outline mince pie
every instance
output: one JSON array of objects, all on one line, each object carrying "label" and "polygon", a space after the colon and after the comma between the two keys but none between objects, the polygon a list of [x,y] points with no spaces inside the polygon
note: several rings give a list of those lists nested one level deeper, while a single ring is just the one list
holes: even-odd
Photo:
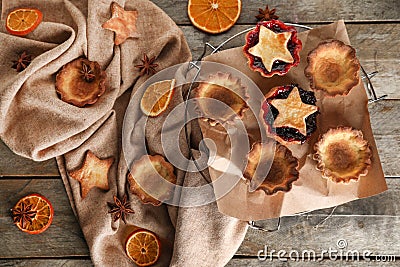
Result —
[{"label": "mince pie", "polygon": [[171,198],[174,192],[174,186],[177,181],[177,179],[174,173],[174,168],[170,163],[166,162],[163,156],[159,155],[152,156],[144,155],[139,160],[135,161],[128,175],[129,188],[132,193],[138,196],[141,201],[145,204],[151,204],[155,206],[159,206],[165,201]]},{"label": "mince pie", "polygon": [[211,74],[206,81],[201,82],[198,88],[196,88],[196,102],[202,116],[211,123],[216,122],[222,123],[229,122],[236,118],[240,118],[243,116],[243,112],[248,109],[246,101],[248,99],[246,87],[242,85],[240,79],[227,73],[218,72],[215,74]]},{"label": "mince pie", "polygon": [[317,162],[317,169],[321,171],[323,177],[337,183],[342,182],[347,183],[351,180],[357,180],[361,176],[365,176],[368,172],[368,168],[371,163],[371,151],[368,142],[364,139],[361,131],[346,127],[340,127],[330,130],[322,136],[322,138],[316,143],[314,147],[316,151],[313,157]]},{"label": "mince pie", "polygon": [[307,60],[308,60],[308,64],[304,71],[305,75],[310,81],[310,87],[316,90],[320,90],[330,96],[343,95],[347,95],[353,87],[354,88],[359,82],[359,75],[360,65],[358,60],[356,57],[356,52],[354,48],[338,40],[334,40],[320,43],[314,50],[309,53]]},{"label": "mince pie", "polygon": [[105,91],[105,86],[106,74],[98,63],[94,61],[90,61],[84,58],[79,58],[72,61],[63,66],[56,76],[56,90],[62,100],[75,106],[80,107],[91,104],[94,104]]},{"label": "mince pie", "polygon": [[300,61],[299,52],[302,47],[302,43],[297,37],[297,31],[294,27],[289,26],[278,20],[272,20],[268,21],[263,21],[258,23],[255,29],[247,33],[246,38],[246,43],[243,49],[245,55],[248,59],[249,68],[258,72],[265,77],[271,77],[275,74],[282,76],[286,74],[291,67],[298,65]]},{"label": "mince pie", "polygon": [[262,103],[261,114],[263,120],[269,133],[272,133],[277,141],[283,144],[302,144],[307,140],[316,129],[316,119],[318,112],[318,108],[316,105],[316,98],[313,92],[304,90],[296,85],[292,84],[293,85],[279,86],[271,89],[271,91],[265,96],[266,100]]},{"label": "mince pie", "polygon": [[[267,195],[271,195],[279,191],[286,192],[290,191],[293,182],[299,178],[298,165],[298,160],[294,157],[289,149],[283,145],[277,143],[275,147],[275,153],[271,152],[271,145],[257,142],[253,144],[252,148],[247,157],[248,161],[246,168],[243,175],[247,180],[251,180],[254,178],[265,177],[264,181],[261,184],[258,189],[265,191]],[[270,168],[266,170],[265,166],[270,166]],[[271,166],[271,160],[273,161]]]}]

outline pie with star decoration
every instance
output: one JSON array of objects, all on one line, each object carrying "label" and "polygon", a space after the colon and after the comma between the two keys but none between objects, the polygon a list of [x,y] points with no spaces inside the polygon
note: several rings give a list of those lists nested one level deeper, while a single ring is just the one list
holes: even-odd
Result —
[{"label": "pie with star decoration", "polygon": [[93,187],[97,187],[104,190],[109,190],[108,177],[108,172],[114,160],[113,157],[105,159],[99,159],[92,151],[88,150],[85,157],[83,164],[79,169],[69,172],[69,176],[74,179],[80,182],[81,186],[81,194],[82,198],[85,198]]},{"label": "pie with star decoration", "polygon": [[297,31],[294,27],[289,26],[278,20],[271,20],[269,21],[263,21],[258,23],[255,29],[247,33],[246,38],[246,43],[243,49],[244,54],[248,59],[248,64],[250,68],[265,77],[271,77],[276,74],[280,76],[285,75],[289,70],[291,68],[298,65],[300,61],[299,53],[302,47],[302,43],[297,37]]},{"label": "pie with star decoration", "polygon": [[319,110],[316,104],[316,98],[313,91],[306,91],[296,85],[292,84],[293,85],[279,86],[271,89],[271,90],[265,97],[265,101],[263,101],[261,111],[262,121],[264,121],[268,132],[272,134],[277,141],[283,144],[302,144],[307,140],[316,129],[316,118]]},{"label": "pie with star decoration", "polygon": [[102,25],[102,28],[110,30],[115,32],[115,39],[114,41],[115,45],[119,45],[126,41],[126,39],[131,37],[136,39],[140,35],[137,33],[136,22],[138,15],[138,11],[135,10],[131,11],[127,11],[116,2],[112,2],[111,7],[112,17]]}]

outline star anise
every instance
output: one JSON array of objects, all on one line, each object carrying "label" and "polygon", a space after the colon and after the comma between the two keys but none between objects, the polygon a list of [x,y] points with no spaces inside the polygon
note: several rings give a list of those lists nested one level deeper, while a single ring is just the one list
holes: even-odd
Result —
[{"label": "star anise", "polygon": [[153,57],[149,59],[149,57],[144,52],[144,56],[142,60],[141,59],[142,63],[143,64],[135,65],[135,67],[140,69],[140,76],[154,74],[157,72],[155,68],[156,68],[160,65],[153,63],[155,61],[156,57]]},{"label": "star anise", "polygon": [[127,200],[127,195],[124,195],[122,202],[118,197],[114,196],[113,198],[114,200],[114,204],[112,203],[108,203],[111,209],[108,213],[113,214],[113,218],[114,222],[115,222],[121,218],[126,225],[126,215],[130,213],[135,213],[131,208],[129,203]]},{"label": "star anise", "polygon": [[268,6],[269,5],[266,5],[266,9],[264,10],[260,8],[259,9],[259,13],[256,17],[258,21],[265,21],[274,20],[279,18],[279,16],[275,15],[276,10],[275,8],[270,10]]},{"label": "star anise", "polygon": [[22,228],[25,229],[27,224],[28,223],[32,223],[32,221],[35,217],[36,215],[36,211],[32,209],[33,204],[27,205],[24,203],[22,203],[21,206],[11,210],[14,223],[20,223]]},{"label": "star anise", "polygon": [[82,63],[82,69],[81,67],[80,73],[85,81],[89,83],[93,81],[95,78],[95,74],[93,72],[92,68],[87,64],[83,62]]},{"label": "star anise", "polygon": [[12,68],[16,69],[17,72],[20,72],[27,68],[27,66],[31,63],[32,59],[32,56],[25,51],[23,51],[22,54],[19,54],[17,60],[12,60],[12,64],[13,62]]}]

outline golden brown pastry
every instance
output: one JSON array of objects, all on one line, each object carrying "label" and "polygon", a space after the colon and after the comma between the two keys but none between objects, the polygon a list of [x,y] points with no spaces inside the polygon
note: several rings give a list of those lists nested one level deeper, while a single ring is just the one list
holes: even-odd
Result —
[{"label": "golden brown pastry", "polygon": [[348,127],[340,127],[330,130],[322,136],[322,137],[315,145],[315,153],[313,157],[317,162],[317,169],[321,171],[323,177],[338,183],[341,182],[347,183],[351,180],[358,180],[360,176],[365,176],[368,172],[368,168],[371,163],[371,151],[368,143],[365,139],[364,141],[362,132]]},{"label": "golden brown pastry", "polygon": [[315,49],[310,52],[307,59],[308,64],[304,71],[306,77],[309,79],[311,88],[317,90],[321,90],[330,96],[343,95],[347,95],[353,87],[354,88],[359,82],[359,73],[360,65],[356,55],[355,49],[338,40],[334,40],[320,43]]},{"label": "golden brown pastry", "polygon": [[78,107],[84,107],[85,105],[94,104],[105,91],[105,86],[106,74],[98,63],[94,61],[90,61],[84,58],[78,58],[64,65],[58,73],[56,77],[56,90],[62,100]]},{"label": "golden brown pastry", "polygon": [[[275,153],[271,153],[271,148],[270,144],[257,142],[253,144],[252,148],[247,157],[248,161],[246,168],[243,174],[244,178],[251,180],[256,177],[259,178],[266,177],[257,190],[263,190],[267,195],[271,195],[279,191],[286,192],[290,191],[293,182],[299,178],[299,173],[297,169],[298,165],[298,160],[294,157],[289,149],[283,145],[277,143],[275,149]],[[271,167],[268,171],[266,167],[271,160],[273,160]]]},{"label": "golden brown pastry", "polygon": [[[211,122],[215,121],[221,123],[232,121],[235,118],[242,118],[244,111],[248,108],[246,101],[248,98],[246,88],[241,83],[240,79],[227,73],[218,72],[215,74],[210,75],[206,81],[201,83],[197,89],[196,87],[196,103],[203,117]],[[220,101],[220,103],[215,101],[211,101],[208,99]]]},{"label": "golden brown pastry", "polygon": [[[132,193],[138,196],[141,201],[145,204],[151,204],[155,206],[161,205],[163,201],[170,199],[172,197],[174,190],[174,186],[169,184],[167,185],[163,183],[163,179],[173,184],[176,184],[177,180],[175,175],[173,166],[169,163],[160,155],[151,156],[147,155],[143,155],[139,160],[135,161],[128,175],[129,188]],[[139,184],[136,179],[141,183],[144,188],[150,192],[146,192]]]}]

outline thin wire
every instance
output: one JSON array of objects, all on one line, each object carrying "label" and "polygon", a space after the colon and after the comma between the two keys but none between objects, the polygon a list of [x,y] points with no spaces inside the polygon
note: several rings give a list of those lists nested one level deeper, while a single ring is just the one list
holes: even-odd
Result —
[{"label": "thin wire", "polygon": [[188,116],[188,101],[190,97],[194,82],[196,81],[200,73],[201,69],[201,67],[197,66],[197,60],[196,62],[192,62],[188,65],[190,69],[190,66],[198,68],[197,69],[197,71],[191,83],[186,96],[185,101],[184,123],[185,135],[185,137],[187,142],[189,154],[190,159],[192,159],[198,171],[202,177],[206,180],[207,180],[207,178],[200,168],[200,167],[194,157],[191,148],[191,141],[187,126],[188,122],[187,120]]},{"label": "thin wire", "polygon": [[322,220],[316,225],[315,224],[314,228],[317,229],[329,219],[333,216],[333,214],[338,206],[334,206],[329,215]]},{"label": "thin wire", "polygon": [[281,222],[281,216],[280,218],[279,216],[277,225],[275,229],[265,229],[264,227],[256,225],[257,224],[253,221],[248,221],[248,223],[249,227],[253,229],[258,230],[265,232],[274,232],[280,230]]}]

